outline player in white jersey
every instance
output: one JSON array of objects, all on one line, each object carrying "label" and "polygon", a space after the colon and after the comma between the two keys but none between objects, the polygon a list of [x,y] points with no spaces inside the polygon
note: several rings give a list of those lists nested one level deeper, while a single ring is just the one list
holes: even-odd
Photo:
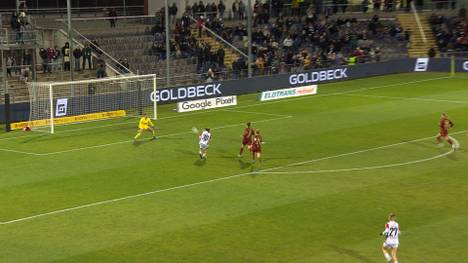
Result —
[{"label": "player in white jersey", "polygon": [[211,135],[210,130],[209,128],[205,128],[205,129],[199,136],[199,148],[200,146],[199,154],[201,159],[206,158],[207,150],[209,146],[209,143],[211,139]]},{"label": "player in white jersey", "polygon": [[[386,257],[387,262],[391,262],[393,260],[394,263],[398,263],[397,255],[397,251],[399,244],[399,235],[401,234],[399,225],[396,221],[396,215],[392,213],[389,216],[389,217],[388,221],[385,226],[385,230],[380,234],[384,236],[385,236],[385,241],[383,244],[382,249],[385,259]],[[388,252],[390,251],[391,255]]]}]

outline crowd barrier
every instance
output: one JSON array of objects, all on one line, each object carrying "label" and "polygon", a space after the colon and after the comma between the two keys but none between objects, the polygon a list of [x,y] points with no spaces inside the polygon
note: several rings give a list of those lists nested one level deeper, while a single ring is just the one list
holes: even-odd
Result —
[{"label": "crowd barrier", "polygon": [[[298,73],[292,73],[258,77],[246,79],[216,82],[198,84],[159,89],[156,95],[149,91],[143,91],[141,95],[142,101],[140,102],[143,106],[152,104],[152,100],[156,99],[159,104],[165,104],[191,100],[244,94],[318,84],[349,80],[384,75],[414,72],[452,72],[468,72],[468,60],[444,58],[434,58],[430,59],[426,58],[406,58],[376,63],[349,65],[330,68],[309,70]],[[12,122],[23,121],[29,119],[29,103],[16,103],[11,105],[11,118]],[[4,123],[4,105],[0,105],[0,123]]]}]

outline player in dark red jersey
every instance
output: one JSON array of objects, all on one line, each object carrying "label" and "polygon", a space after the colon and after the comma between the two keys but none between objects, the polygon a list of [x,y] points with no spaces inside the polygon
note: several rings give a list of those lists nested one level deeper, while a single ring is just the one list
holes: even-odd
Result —
[{"label": "player in dark red jersey", "polygon": [[241,157],[243,153],[245,146],[247,146],[249,150],[250,150],[252,142],[252,138],[254,134],[254,130],[251,127],[251,123],[247,121],[246,126],[242,135],[242,142],[239,154],[238,156]]},{"label": "player in dark red jersey", "polygon": [[252,159],[254,162],[256,158],[257,159],[261,162],[261,155],[262,151],[261,146],[263,142],[263,140],[259,130],[256,130],[252,140]]},{"label": "player in dark red jersey", "polygon": [[454,149],[458,148],[458,146],[456,142],[448,135],[448,130],[453,127],[453,123],[448,117],[446,113],[442,113],[439,123],[439,128],[440,130],[438,135],[436,138],[438,145],[443,147],[442,140],[444,140],[451,145]]}]

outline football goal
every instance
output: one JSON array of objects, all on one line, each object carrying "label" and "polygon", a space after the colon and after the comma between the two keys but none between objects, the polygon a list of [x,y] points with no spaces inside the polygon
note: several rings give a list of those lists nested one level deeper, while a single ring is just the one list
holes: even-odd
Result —
[{"label": "football goal", "polygon": [[34,82],[28,83],[29,96],[30,100],[30,116],[27,126],[32,130],[54,133],[56,125],[61,125],[103,120],[113,118],[139,116],[146,114],[153,119],[157,118],[156,88],[156,74],[142,75],[76,81],[44,83],[46,82]]}]

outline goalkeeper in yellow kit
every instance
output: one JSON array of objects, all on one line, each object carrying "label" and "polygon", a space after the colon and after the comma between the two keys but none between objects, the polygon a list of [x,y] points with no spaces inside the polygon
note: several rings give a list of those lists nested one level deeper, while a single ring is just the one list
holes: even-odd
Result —
[{"label": "goalkeeper in yellow kit", "polygon": [[138,132],[134,138],[135,140],[139,138],[144,131],[149,131],[152,133],[153,137],[152,139],[156,139],[154,128],[154,126],[150,118],[149,119],[146,113],[140,120],[139,123],[138,128],[139,128]]}]

